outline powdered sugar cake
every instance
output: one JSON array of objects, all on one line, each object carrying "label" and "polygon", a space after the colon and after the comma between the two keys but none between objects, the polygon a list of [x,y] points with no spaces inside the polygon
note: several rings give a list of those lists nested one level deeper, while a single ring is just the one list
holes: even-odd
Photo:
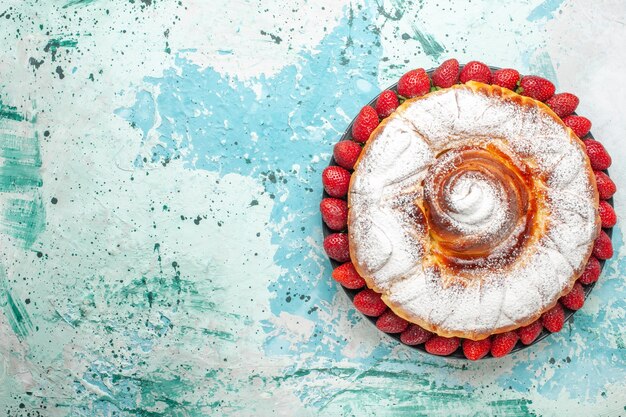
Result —
[{"label": "powdered sugar cake", "polygon": [[396,314],[442,336],[457,336],[477,340],[529,324],[554,305],[560,297],[569,291],[585,266],[600,228],[597,193],[592,170],[581,142],[548,107],[539,102],[499,87],[475,82],[469,82],[406,101],[374,131],[359,158],[350,184],[348,224],[351,256],[356,268],[371,288],[382,293],[385,301]]}]

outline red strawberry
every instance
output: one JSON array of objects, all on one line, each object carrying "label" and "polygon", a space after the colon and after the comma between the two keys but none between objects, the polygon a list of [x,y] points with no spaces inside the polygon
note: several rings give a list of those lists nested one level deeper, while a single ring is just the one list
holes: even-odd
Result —
[{"label": "red strawberry", "polygon": [[400,333],[407,329],[409,322],[396,315],[393,311],[387,310],[377,319],[376,324],[377,328],[382,331],[388,333]]},{"label": "red strawberry", "polygon": [[362,149],[360,145],[352,141],[348,140],[339,141],[334,147],[333,154],[336,163],[340,166],[348,170],[352,170],[359,156]]},{"label": "red strawberry", "polygon": [[520,340],[523,344],[528,345],[535,341],[543,329],[543,324],[542,326],[541,320],[537,320],[529,325],[518,329],[517,332],[520,338]]},{"label": "red strawberry", "polygon": [[583,305],[585,300],[585,294],[582,285],[577,281],[571,291],[560,299],[561,304],[571,310],[576,310],[581,309]]},{"label": "red strawberry", "polygon": [[359,275],[354,266],[350,261],[339,266],[333,270],[332,274],[332,278],[343,286],[349,289],[358,289],[364,287],[366,283],[364,279]]},{"label": "red strawberry", "polygon": [[352,136],[354,140],[361,143],[366,142],[379,123],[378,115],[373,107],[369,106],[366,106],[361,109],[354,122],[352,128]]},{"label": "red strawberry", "polygon": [[465,83],[471,80],[489,84],[492,78],[492,74],[490,68],[485,64],[481,62],[477,61],[470,61],[465,65],[461,71],[460,76],[460,82]]},{"label": "red strawberry", "polygon": [[518,71],[514,69],[507,68],[503,69],[500,69],[494,72],[492,79],[491,84],[506,88],[510,90],[515,90],[520,79],[520,75]]},{"label": "red strawberry", "polygon": [[616,190],[616,186],[614,182],[610,178],[608,175],[601,171],[594,171],[596,182],[597,187],[600,199],[605,200],[609,199],[615,194]]},{"label": "red strawberry", "polygon": [[601,266],[599,260],[593,256],[591,256],[588,261],[579,279],[582,284],[587,285],[593,283],[597,281],[601,272]]},{"label": "red strawberry", "polygon": [[541,321],[543,326],[549,331],[553,333],[558,332],[562,329],[565,320],[564,311],[561,305],[558,302],[553,308],[545,312],[541,317]]},{"label": "red strawberry", "polygon": [[323,198],[320,204],[320,209],[323,221],[325,222],[330,229],[337,230],[342,230],[347,226],[348,208],[346,201],[335,198]]},{"label": "red strawberry", "polygon": [[590,130],[592,125],[591,121],[585,117],[574,115],[570,115],[562,119],[563,123],[567,126],[571,128],[574,133],[580,138],[584,137]]},{"label": "red strawberry", "polygon": [[384,90],[379,96],[376,102],[375,107],[378,116],[382,119],[387,117],[396,110],[399,105],[399,101],[397,96],[395,92],[391,90]]},{"label": "red strawberry", "polygon": [[464,354],[467,359],[473,360],[477,360],[482,358],[488,354],[491,348],[492,342],[490,337],[479,341],[475,341],[468,339],[463,340],[462,348]]},{"label": "red strawberry", "polygon": [[446,88],[450,87],[458,82],[459,74],[459,63],[455,58],[444,61],[433,73],[432,76],[432,80],[434,85],[442,88]]},{"label": "red strawberry", "polygon": [[427,74],[423,68],[419,68],[407,72],[401,77],[398,83],[398,94],[406,98],[410,98],[424,95],[430,91],[430,80]]},{"label": "red strawberry", "polygon": [[503,333],[494,335],[492,340],[491,353],[493,357],[501,357],[506,355],[511,352],[515,345],[519,339],[518,334],[514,331],[511,331]]},{"label": "red strawberry", "polygon": [[613,255],[613,249],[611,239],[604,231],[600,231],[599,235],[594,243],[593,251],[592,252],[595,257],[603,260],[610,259]]},{"label": "red strawberry", "polygon": [[602,171],[607,169],[611,166],[612,160],[610,156],[604,147],[601,143],[595,140],[591,139],[587,139],[583,141],[585,146],[587,154],[590,160],[591,165],[594,170]]},{"label": "red strawberry", "polygon": [[329,257],[339,262],[346,262],[350,260],[349,245],[348,235],[344,233],[334,233],[328,235],[324,240],[323,245],[324,249]]},{"label": "red strawberry", "polygon": [[436,335],[425,342],[425,348],[427,352],[435,355],[446,356],[451,354],[457,350],[459,346],[460,342],[459,338],[455,337],[450,338],[446,338],[441,336]]},{"label": "red strawberry", "polygon": [[337,166],[330,166],[325,168],[322,174],[322,181],[325,191],[332,197],[342,197],[346,195],[349,189],[350,173],[344,168]]},{"label": "red strawberry", "polygon": [[521,94],[542,102],[552,97],[555,91],[555,87],[553,83],[546,79],[538,76],[524,76],[520,82],[520,87],[518,92]]},{"label": "red strawberry", "polygon": [[617,217],[615,212],[612,206],[605,201],[601,200],[598,207],[599,211],[599,215],[601,220],[601,224],[603,228],[610,228],[614,226],[617,222]]},{"label": "red strawberry", "polygon": [[560,93],[554,95],[547,100],[546,99],[546,104],[561,118],[565,117],[572,114],[576,109],[579,103],[578,97],[573,94],[569,93]]},{"label": "red strawberry", "polygon": [[404,344],[412,346],[417,345],[424,343],[433,337],[433,333],[430,332],[415,324],[411,324],[405,331],[401,333],[400,339]]},{"label": "red strawberry", "polygon": [[368,316],[379,317],[387,308],[387,307],[381,298],[381,294],[378,293],[368,288],[361,291],[354,297],[353,302],[354,306],[362,313]]}]

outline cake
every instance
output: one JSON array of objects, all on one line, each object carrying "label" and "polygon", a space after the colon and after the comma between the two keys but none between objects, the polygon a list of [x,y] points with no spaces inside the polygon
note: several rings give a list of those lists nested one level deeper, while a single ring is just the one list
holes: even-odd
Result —
[{"label": "cake", "polygon": [[325,226],[337,232],[327,235],[323,246],[330,258],[342,264],[333,270],[333,278],[347,288],[359,291],[352,302],[366,316],[375,317],[377,327],[388,333],[398,333],[402,342],[411,345],[424,344],[426,352],[449,355],[462,345],[465,356],[471,359],[508,354],[516,344],[531,344],[541,332],[561,330],[564,320],[564,308],[575,311],[583,306],[586,286],[598,280],[600,261],[612,257],[611,238],[604,232],[615,224],[616,216],[609,201],[616,188],[604,171],[612,163],[604,147],[590,136],[591,121],[574,113],[579,99],[571,93],[554,94],[554,84],[538,76],[522,76],[512,68],[494,71],[476,60],[462,67],[452,58],[428,75],[423,69],[411,70],[400,79],[396,91],[387,90],[380,94],[374,106],[365,106],[353,122],[350,140],[340,141],[333,152],[335,163],[324,170],[322,180],[327,196],[320,205]]},{"label": "cake", "polygon": [[477,340],[529,324],[550,308],[572,288],[587,262],[599,231],[598,196],[591,167],[581,142],[545,104],[496,86],[471,81],[406,101],[372,133],[355,167],[348,196],[349,213],[348,224],[351,257],[358,272],[397,315],[445,337],[461,337]]}]

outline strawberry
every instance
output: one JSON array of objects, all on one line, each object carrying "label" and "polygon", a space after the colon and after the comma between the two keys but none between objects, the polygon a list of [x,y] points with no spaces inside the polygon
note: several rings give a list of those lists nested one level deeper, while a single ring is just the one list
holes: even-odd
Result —
[{"label": "strawberry", "polygon": [[552,97],[555,91],[555,87],[553,83],[544,78],[536,76],[525,76],[521,79],[518,91],[521,94],[543,102]]},{"label": "strawberry", "polygon": [[324,249],[329,257],[339,262],[346,262],[350,260],[349,245],[348,235],[344,233],[334,233],[328,235],[324,240],[323,245]]},{"label": "strawberry", "polygon": [[320,204],[320,209],[323,220],[330,229],[339,230],[345,229],[347,225],[348,209],[347,202],[343,200],[335,198],[323,198]]},{"label": "strawberry", "polygon": [[613,255],[613,249],[611,239],[602,229],[599,235],[595,240],[592,252],[595,257],[602,260],[610,259]]},{"label": "strawberry", "polygon": [[446,356],[451,354],[457,350],[461,341],[456,337],[448,338],[436,335],[431,338],[425,342],[425,348],[427,352],[435,355]]},{"label": "strawberry", "polygon": [[583,284],[586,285],[596,282],[599,278],[601,271],[601,265],[598,259],[593,256],[591,256],[588,261],[581,275],[578,280]]},{"label": "strawberry", "polygon": [[515,90],[520,79],[520,75],[517,70],[508,68],[503,68],[505,69],[500,69],[494,72],[492,79],[491,84],[499,86],[511,90]]},{"label": "strawberry", "polygon": [[459,63],[455,58],[444,61],[433,73],[432,78],[433,84],[438,87],[442,88],[446,88],[450,87],[458,82],[459,74]]},{"label": "strawberry", "polygon": [[463,352],[466,358],[470,360],[477,360],[482,358],[488,354],[491,348],[492,342],[490,337],[479,341],[475,341],[468,339],[464,339],[462,346]]},{"label": "strawberry", "polygon": [[585,146],[587,154],[590,160],[591,165],[594,170],[602,171],[607,169],[611,166],[612,160],[610,156],[604,147],[601,143],[595,140],[591,139],[587,139],[583,141]]},{"label": "strawberry", "polygon": [[381,294],[378,293],[368,288],[361,291],[354,297],[353,302],[354,306],[362,313],[368,316],[379,317],[387,308],[387,307],[381,298]]},{"label": "strawberry", "polygon": [[561,304],[571,310],[579,310],[583,306],[585,299],[585,295],[584,290],[582,286],[579,282],[576,282],[573,287],[571,291],[560,299]]},{"label": "strawberry", "polygon": [[579,103],[578,97],[573,94],[569,93],[560,93],[554,95],[547,100],[546,99],[546,104],[561,118],[571,115],[576,109]]},{"label": "strawberry", "polygon": [[491,348],[491,353],[493,357],[501,357],[506,355],[511,352],[514,347],[519,339],[518,334],[514,331],[511,331],[503,333],[494,335]]},{"label": "strawberry", "polygon": [[366,283],[364,279],[359,275],[354,266],[351,262],[346,262],[333,270],[332,274],[332,278],[343,286],[349,289],[359,289],[365,286]]},{"label": "strawberry", "polygon": [[377,319],[376,324],[377,328],[382,331],[388,333],[400,333],[406,330],[409,324],[409,322],[396,315],[393,311],[387,310]]},{"label": "strawberry", "polygon": [[569,115],[562,119],[563,123],[567,126],[571,128],[574,133],[580,138],[584,137],[590,130],[592,125],[591,121],[585,117],[574,115]]},{"label": "strawberry", "polygon": [[361,109],[354,122],[352,128],[352,137],[357,142],[366,142],[379,123],[378,115],[373,107],[369,106],[366,106]]},{"label": "strawberry", "polygon": [[433,337],[433,333],[430,332],[415,324],[411,324],[406,330],[401,333],[400,338],[403,343],[411,346],[418,345],[424,343]]},{"label": "strawberry", "polygon": [[594,171],[595,178],[598,191],[600,199],[605,200],[609,199],[615,194],[616,190],[616,186],[614,182],[610,178],[608,175],[601,171]]},{"label": "strawberry", "polygon": [[542,326],[541,320],[537,320],[529,325],[521,328],[517,329],[518,336],[520,337],[520,340],[523,344],[528,345],[535,341],[543,329],[543,324]]},{"label": "strawberry", "polygon": [[346,195],[349,189],[350,173],[344,168],[337,166],[330,166],[325,168],[322,174],[322,181],[325,191],[332,197],[342,197]]},{"label": "strawberry", "polygon": [[406,98],[422,96],[430,91],[430,80],[427,74],[423,68],[420,68],[409,71],[402,76],[399,81],[397,86],[398,94]]},{"label": "strawberry", "polygon": [[461,71],[460,76],[460,82],[465,83],[471,80],[489,84],[492,78],[492,74],[490,68],[485,64],[481,62],[477,61],[470,61],[465,65]]},{"label": "strawberry", "polygon": [[601,224],[603,228],[610,228],[614,226],[617,222],[617,217],[615,212],[612,206],[605,201],[601,200],[598,207],[600,219],[601,219]]},{"label": "strawberry", "polygon": [[362,149],[360,145],[352,141],[348,140],[344,140],[338,142],[334,147],[333,152],[333,156],[336,163],[340,166],[348,170],[352,170],[359,156]]},{"label": "strawberry", "polygon": [[399,105],[399,101],[397,96],[395,92],[391,90],[384,90],[379,96],[376,102],[375,107],[378,117],[382,119],[387,117],[396,110]]},{"label": "strawberry", "polygon": [[541,322],[544,327],[549,331],[553,333],[558,332],[562,329],[565,320],[564,311],[561,305],[558,302],[554,307],[544,313],[541,317]]}]

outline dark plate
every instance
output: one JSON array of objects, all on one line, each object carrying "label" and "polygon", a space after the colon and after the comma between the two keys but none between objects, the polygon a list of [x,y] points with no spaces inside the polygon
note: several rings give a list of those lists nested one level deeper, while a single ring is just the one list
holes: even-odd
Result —
[{"label": "dark plate", "polygon": [[[539,342],[551,334],[551,333],[544,329],[534,342],[526,346],[519,341],[511,353],[525,349]],[[350,140],[352,126],[354,118],[343,134],[340,140]],[[457,351],[446,357],[467,360],[464,355],[460,347]],[[354,297],[360,290],[353,290],[340,286],[352,301]],[[564,307],[565,313],[565,322],[571,320],[575,312]],[[595,285],[595,282],[589,285],[584,286],[585,298],[588,297]],[[334,232],[326,226],[322,220],[323,231],[324,237]],[[423,344],[415,346],[406,346],[423,352],[429,354],[425,349]],[[400,338],[400,334],[391,334],[385,333],[385,334],[401,343]],[[376,318],[362,315],[372,323],[378,332],[379,330],[375,326]],[[333,269],[342,264],[329,258],[331,264]],[[367,104],[373,106],[379,96],[377,95]],[[386,88],[397,92],[397,83]],[[612,238],[612,228],[607,229],[602,229]],[[604,269],[605,261],[600,259],[601,269]],[[336,165],[335,161],[331,158],[329,166]],[[330,197],[324,190],[322,198]],[[613,207],[613,197],[607,201]],[[434,69],[426,71],[430,77]],[[489,67],[494,71],[499,67]],[[484,358],[492,358],[491,353]],[[591,131],[588,136],[593,138]],[[609,171],[604,171],[607,175]]]}]

